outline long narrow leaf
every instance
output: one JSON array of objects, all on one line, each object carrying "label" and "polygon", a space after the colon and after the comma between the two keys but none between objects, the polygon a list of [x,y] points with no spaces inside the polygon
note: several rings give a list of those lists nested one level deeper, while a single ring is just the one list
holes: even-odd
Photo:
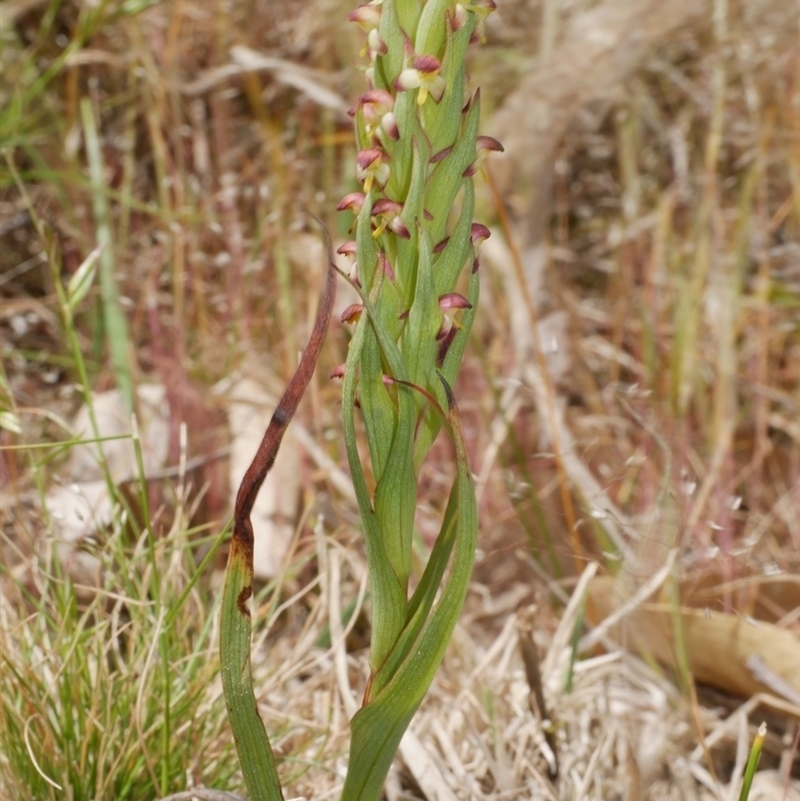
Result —
[{"label": "long narrow leaf", "polygon": [[355,400],[357,371],[365,339],[370,328],[368,319],[364,316],[360,321],[350,345],[346,364],[342,397],[342,415],[346,450],[365,535],[369,573],[371,578],[372,616],[372,635],[370,657],[379,665],[388,653],[405,622],[405,592],[390,566],[369,497],[357,445],[355,429]]},{"label": "long narrow leaf", "polygon": [[452,428],[458,467],[455,490],[458,498],[458,513],[451,571],[438,602],[409,655],[383,689],[356,714],[351,723],[352,739],[348,772],[342,796],[343,801],[375,801],[379,799],[384,780],[406,728],[428,689],[441,662],[465,600],[471,574],[477,537],[477,511],[473,483],[457,409],[451,389],[443,379],[448,405],[448,419]]},{"label": "long narrow leaf", "polygon": [[[384,549],[404,594],[404,604],[410,570],[411,548],[411,539],[417,487],[413,463],[413,435],[415,423],[415,405],[409,384],[409,376],[399,348],[385,325],[384,318],[376,309],[372,299],[360,286],[353,284],[354,288],[358,291],[367,313],[369,323],[392,372],[392,377],[398,381],[397,418],[385,471],[380,477],[374,500],[375,505],[374,512],[381,532],[393,531],[393,536],[384,540]],[[372,650],[371,659],[373,668],[381,664],[383,653]],[[373,294],[380,288],[379,284],[373,290]]]},{"label": "long narrow leaf", "polygon": [[220,656],[223,690],[240,762],[251,801],[279,801],[283,798],[274,758],[265,727],[259,713],[253,688],[250,660],[251,617],[248,603],[253,591],[253,559],[254,535],[250,514],[263,481],[274,463],[284,434],[311,379],[328,329],[335,297],[336,277],[330,241],[328,237],[328,275],[313,330],[307,347],[294,374],[271,419],[256,454],[239,487],[235,507],[233,533],[223,593],[220,639]]}]

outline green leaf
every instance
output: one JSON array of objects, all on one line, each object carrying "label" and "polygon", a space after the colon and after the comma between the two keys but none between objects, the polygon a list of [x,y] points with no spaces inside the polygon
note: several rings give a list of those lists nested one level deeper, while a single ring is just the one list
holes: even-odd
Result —
[{"label": "green leaf", "polygon": [[457,32],[447,29],[447,44],[442,61],[441,75],[446,81],[446,90],[440,103],[426,103],[422,109],[422,124],[430,141],[434,153],[454,144],[459,132],[462,107],[464,102],[466,81],[464,63],[464,57],[474,25],[475,17],[474,13],[470,13],[466,24]]},{"label": "green leaf", "polygon": [[403,661],[407,659],[429,615],[453,549],[457,509],[457,493],[455,484],[451,491],[441,529],[430,555],[421,580],[408,606],[407,613],[408,622],[398,638],[397,642],[378,672],[373,675],[370,687],[371,697],[377,696],[391,679]]},{"label": "green leaf", "polygon": [[376,482],[380,482],[387,466],[397,424],[397,410],[383,381],[384,371],[380,348],[374,330],[368,328],[364,335],[365,340],[359,365],[358,397],[366,429],[373,474]]},{"label": "green leaf", "polygon": [[[403,356],[407,365],[411,381],[431,391],[436,391],[438,384],[434,377],[436,355],[438,348],[436,337],[442,322],[443,316],[439,308],[433,273],[432,258],[432,248],[427,232],[422,229],[418,232],[418,246],[419,256],[415,296],[409,312],[407,327],[402,343]],[[421,395],[418,399],[418,408],[424,408],[427,402]]]},{"label": "green leaf", "polygon": [[371,504],[358,449],[355,427],[355,401],[358,369],[366,337],[370,327],[367,317],[362,315],[350,344],[345,369],[342,398],[342,416],[347,456],[364,529],[368,566],[371,581],[372,611],[372,636],[370,650],[371,667],[374,671],[382,662],[390,651],[399,633],[405,624],[406,593],[391,568]]},{"label": "green leaf", "polygon": [[434,276],[436,284],[437,297],[455,290],[456,283],[471,252],[471,228],[473,220],[475,201],[474,185],[472,179],[462,179],[464,191],[461,214],[443,251],[435,257]]},{"label": "green leaf", "polygon": [[387,47],[387,54],[377,57],[377,66],[376,73],[380,73],[380,80],[379,87],[394,92],[393,85],[403,66],[403,59],[405,38],[400,17],[401,10],[398,6],[403,6],[402,13],[404,19],[410,16],[404,7],[408,4],[408,0],[385,0],[382,4],[381,16],[378,30],[381,38]]},{"label": "green leaf", "polygon": [[414,40],[416,53],[431,55],[441,58],[440,51],[445,40],[447,28],[445,15],[451,0],[428,0],[423,7]]},{"label": "green leaf", "polygon": [[426,173],[430,155],[430,148],[418,137],[414,136],[412,142],[412,170],[411,181],[405,201],[401,218],[409,230],[413,231],[417,221],[423,217],[423,206],[425,198]]},{"label": "green leaf", "polygon": [[475,97],[467,113],[457,142],[446,158],[439,162],[430,179],[426,199],[428,210],[432,213],[434,221],[438,221],[438,225],[431,229],[434,242],[444,235],[447,215],[462,184],[464,172],[476,158],[476,145],[480,108],[479,98]]},{"label": "green leaf", "polygon": [[[473,249],[470,240],[470,235],[474,202],[473,182],[467,178],[462,214],[445,249],[440,255],[433,269],[436,298],[454,290],[458,278]],[[454,384],[477,310],[479,294],[479,279],[477,274],[471,274],[467,297],[472,307],[463,311],[460,316],[460,325],[445,357],[441,372],[448,384]],[[439,416],[427,414],[423,419],[418,431],[415,447],[415,465],[419,468],[425,458],[441,427]],[[442,404],[444,400],[438,381],[431,389]],[[438,357],[438,342],[435,352]]]},{"label": "green leaf", "polygon": [[413,144],[413,160],[412,177],[408,196],[405,202],[401,218],[411,234],[410,239],[396,238],[396,256],[395,260],[397,280],[399,287],[402,310],[408,312],[413,302],[418,270],[419,249],[418,234],[419,236],[418,224],[424,215],[424,203],[427,166],[429,159],[429,150],[415,138]]},{"label": "green leaf", "polygon": [[[396,422],[396,411],[383,383],[383,368],[380,349],[373,331],[368,328],[361,335],[363,339],[359,346],[359,399],[367,432],[367,437],[374,476],[377,482],[384,471],[390,450]],[[366,198],[358,217],[356,234],[357,250],[357,270],[360,281],[376,298],[380,296],[385,277],[379,267],[378,248],[372,236],[371,213],[374,197],[371,192]]]},{"label": "green leaf", "polygon": [[423,4],[418,0],[386,0],[383,4],[385,10],[387,1],[396,8],[397,17],[401,28],[407,35],[412,42],[415,39],[420,16],[420,6]]},{"label": "green leaf", "polygon": [[462,608],[470,580],[477,537],[477,511],[473,484],[458,413],[450,387],[442,379],[448,403],[447,414],[456,447],[458,470],[454,490],[457,509],[456,528],[451,571],[442,590],[440,598],[410,650],[394,674],[355,716],[351,722],[352,735],[349,767],[342,795],[342,801],[375,801],[379,799],[384,780],[405,730],[428,689],[440,664]]},{"label": "green leaf", "polygon": [[284,801],[273,754],[263,722],[258,712],[253,691],[250,664],[250,643],[251,627],[250,612],[246,605],[252,588],[252,556],[248,557],[239,539],[234,537],[231,545],[222,600],[220,638],[221,675],[225,699],[243,774],[252,801]]},{"label": "green leaf", "polygon": [[390,177],[386,189],[386,196],[402,203],[407,196],[412,176],[412,148],[414,140],[421,132],[416,114],[417,109],[414,92],[405,91],[397,93],[394,106],[395,117],[400,137],[396,142],[392,142],[390,151],[391,163]]},{"label": "green leaf", "polygon": [[374,499],[375,513],[384,543],[384,549],[399,583],[403,589],[403,612],[405,615],[405,602],[411,567],[411,551],[414,515],[417,497],[417,482],[413,462],[414,402],[407,387],[398,386],[399,407],[398,422],[386,468],[377,486]]},{"label": "green leaf", "polygon": [[[480,283],[478,273],[473,273],[470,277],[470,283],[467,297],[473,308],[463,311],[460,320],[461,327],[458,331],[445,357],[441,370],[441,374],[448,383],[454,383],[460,367],[462,358],[477,311]],[[439,432],[440,424],[439,420],[434,415],[428,415],[420,428],[416,442],[415,465],[421,464]]]},{"label": "green leaf", "polygon": [[[236,496],[232,538],[223,593],[220,627],[220,661],[224,696],[241,766],[252,801],[283,801],[274,758],[253,690],[250,662],[251,617],[248,603],[252,595],[254,572],[253,563],[254,535],[251,513],[261,487],[274,463],[287,428],[311,380],[329,326],[336,294],[336,274],[330,237],[326,231],[328,266],[326,282],[308,344],[271,418],[256,452],[241,481]],[[169,739],[165,736],[165,762],[169,756]],[[168,659],[162,658],[162,670],[169,670]]]},{"label": "green leaf", "polygon": [[[405,614],[405,594],[410,571],[413,518],[416,502],[416,475],[413,468],[413,438],[415,418],[415,405],[409,389],[401,385],[397,388],[397,418],[385,467],[379,478],[375,498],[375,515],[382,538],[384,552],[403,591],[403,614]],[[360,287],[356,287],[366,310],[369,323],[394,378],[408,383],[409,377],[399,349],[386,326],[383,318],[370,298]],[[364,384],[364,358],[360,362],[362,370],[360,382],[362,407],[365,392],[377,391],[376,379],[372,379],[369,385]],[[385,425],[378,434],[385,440],[389,432]],[[371,663],[378,665],[383,661],[376,658]],[[383,392],[383,378],[381,374],[380,380]]]}]

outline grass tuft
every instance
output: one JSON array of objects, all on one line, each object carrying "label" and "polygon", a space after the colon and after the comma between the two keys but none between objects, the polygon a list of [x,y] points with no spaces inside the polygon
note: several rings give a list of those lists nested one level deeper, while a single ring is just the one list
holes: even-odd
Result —
[{"label": "grass tuft", "polygon": [[[3,688],[0,736],[5,744],[4,791],[15,798],[62,799],[64,791],[77,801],[102,798],[131,799],[153,798],[194,785],[227,781],[236,771],[236,760],[227,734],[220,694],[215,647],[217,605],[214,596],[198,581],[195,546],[179,526],[155,545],[145,531],[133,541],[122,514],[107,533],[105,544],[94,551],[104,577],[98,589],[74,584],[61,568],[54,536],[43,538],[28,581],[20,580],[20,572],[2,568],[3,594],[0,598]],[[205,544],[212,557],[222,540],[218,536]]]}]

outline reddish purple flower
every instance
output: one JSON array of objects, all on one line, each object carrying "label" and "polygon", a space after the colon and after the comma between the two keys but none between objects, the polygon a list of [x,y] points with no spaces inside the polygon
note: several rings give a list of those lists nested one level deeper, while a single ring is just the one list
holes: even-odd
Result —
[{"label": "reddish purple flower", "polygon": [[359,106],[363,115],[367,136],[372,136],[380,126],[393,141],[399,139],[399,131],[396,118],[393,112],[394,98],[389,92],[381,89],[370,89],[359,98]]},{"label": "reddish purple flower", "polygon": [[358,303],[349,305],[341,314],[340,319],[343,324],[351,324],[357,322],[363,312],[364,308],[363,304]]},{"label": "reddish purple flower", "polygon": [[441,357],[440,364],[444,357],[443,355],[455,335],[455,330],[460,328],[461,324],[455,317],[455,312],[465,309],[471,309],[472,305],[467,298],[458,293],[447,293],[439,297],[438,302],[440,308],[443,313],[443,320],[435,339],[445,345],[444,351],[440,345],[440,353]]},{"label": "reddish purple flower", "polygon": [[490,229],[481,223],[473,222],[471,226],[471,230],[470,237],[473,244],[477,247],[484,241],[490,237],[491,233]]},{"label": "reddish purple flower", "polygon": [[365,199],[364,193],[358,192],[354,192],[347,195],[337,204],[336,209],[339,211],[349,210],[357,215],[360,211]]},{"label": "reddish purple flower", "polygon": [[470,177],[478,172],[483,162],[490,152],[504,152],[504,148],[498,140],[489,136],[478,136],[476,142],[476,158],[467,168],[462,175],[465,177]]},{"label": "reddish purple flower", "polygon": [[440,308],[444,313],[444,311],[464,309],[471,309],[472,305],[464,296],[458,293],[448,293],[439,297],[438,302]]},{"label": "reddish purple flower", "polygon": [[337,254],[344,255],[353,258],[355,258],[357,254],[357,246],[355,241],[351,240],[345,242],[337,248]]},{"label": "reddish purple flower", "polygon": [[359,96],[359,103],[367,112],[367,108],[374,113],[373,119],[378,117],[393,109],[394,105],[394,98],[388,91],[381,89],[371,89]]},{"label": "reddish purple flower", "polygon": [[474,251],[474,258],[472,268],[473,273],[477,272],[480,266],[480,255],[479,257],[480,245],[492,234],[486,225],[479,223],[473,222],[471,226],[471,232],[470,236]]},{"label": "reddish purple flower", "polygon": [[363,181],[365,193],[369,192],[374,181],[382,188],[390,177],[389,157],[381,148],[371,147],[359,152],[357,156],[357,179]]},{"label": "reddish purple flower", "polygon": [[374,204],[372,210],[373,216],[382,218],[376,229],[373,233],[373,237],[377,238],[387,227],[402,238],[406,239],[410,238],[410,232],[400,216],[404,207],[401,204],[388,198],[380,198]]},{"label": "reddish purple flower", "polygon": [[381,16],[381,11],[380,6],[370,3],[360,5],[348,14],[347,19],[359,25],[365,33],[369,33],[370,30],[376,29],[379,24]]},{"label": "reddish purple flower", "polygon": [[440,102],[446,87],[446,80],[440,75],[441,63],[436,57],[429,55],[420,55],[413,59],[413,67],[402,70],[395,82],[395,88],[399,91],[405,91],[416,88],[420,89],[416,100],[419,105],[424,105],[429,93],[436,103]]}]

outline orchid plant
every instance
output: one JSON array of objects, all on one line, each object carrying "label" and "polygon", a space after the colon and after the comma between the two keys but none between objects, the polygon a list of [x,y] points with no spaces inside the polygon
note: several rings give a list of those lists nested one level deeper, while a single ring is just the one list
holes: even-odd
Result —
[{"label": "orchid plant", "polygon": [[[468,46],[483,39],[485,19],[495,6],[493,0],[464,4],[447,0],[373,0],[348,15],[366,32],[367,88],[353,111],[357,144],[356,172],[362,191],[347,195],[337,207],[355,214],[354,239],[338,249],[354,262],[347,279],[358,292],[360,302],[345,309],[341,320],[354,326],[346,363],[333,372],[343,378],[343,424],[347,454],[363,524],[371,586],[370,675],[361,707],[351,722],[351,750],[342,801],[377,801],[399,743],[441,663],[467,593],[477,537],[477,511],[472,477],[453,389],[476,308],[479,290],[479,247],[490,231],[473,220],[475,202],[473,178],[487,152],[503,149],[496,140],[478,135],[480,97],[467,92],[464,59]],[[312,338],[239,491],[223,604],[221,650],[225,696],[250,798],[274,801],[282,797],[269,741],[255,705],[249,667],[250,616],[246,603],[252,591],[252,529],[248,513],[315,364],[331,312],[333,293],[330,276]],[[457,468],[437,539],[412,593],[412,542],[420,468],[442,427],[454,443]],[[364,421],[370,464],[362,465],[356,434],[356,414]]]}]

